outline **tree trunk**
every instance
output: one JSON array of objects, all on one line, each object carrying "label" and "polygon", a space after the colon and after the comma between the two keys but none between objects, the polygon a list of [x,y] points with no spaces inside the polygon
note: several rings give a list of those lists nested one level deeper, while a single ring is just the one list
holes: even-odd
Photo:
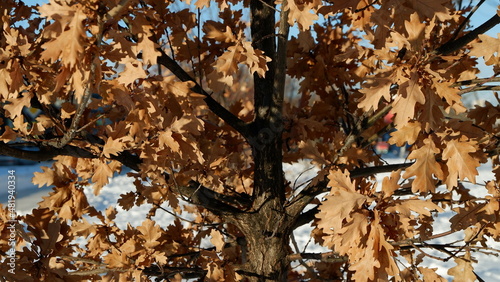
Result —
[{"label": "tree trunk", "polygon": [[252,211],[245,213],[233,214],[230,219],[241,231],[245,236],[246,241],[245,260],[242,266],[241,273],[250,281],[286,281],[289,269],[289,262],[287,257],[290,252],[289,239],[293,220],[287,214],[285,210],[285,184],[282,163],[283,158],[282,147],[282,115],[284,84],[286,65],[284,60],[286,52],[286,44],[281,43],[281,48],[277,52],[276,39],[275,5],[273,0],[250,0],[251,14],[251,29],[253,46],[272,59],[267,65],[268,70],[263,78],[254,73],[254,96],[255,118],[250,127],[251,134],[249,141],[251,146],[254,163],[253,201]]},{"label": "tree trunk", "polygon": [[248,213],[237,215],[234,222],[245,236],[246,241],[245,260],[240,273],[250,281],[287,281],[287,276],[290,265],[287,257],[290,252],[289,241],[291,229],[290,220],[279,206],[280,202],[277,198],[267,201],[256,213]]}]

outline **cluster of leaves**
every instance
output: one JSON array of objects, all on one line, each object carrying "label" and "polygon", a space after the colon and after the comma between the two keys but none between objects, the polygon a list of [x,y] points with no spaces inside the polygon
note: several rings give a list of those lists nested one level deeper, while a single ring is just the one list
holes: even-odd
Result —
[{"label": "cluster of leaves", "polygon": [[[472,91],[494,89],[484,83],[499,81],[496,77],[478,79],[477,60],[481,57],[499,74],[500,39],[481,34],[467,40],[465,11],[456,11],[449,0],[411,0],[277,1],[187,1],[189,8],[179,8],[179,2],[150,0],[52,0],[38,7],[27,7],[22,1],[8,0],[0,3],[1,21],[0,55],[1,153],[36,160],[54,159],[53,165],[34,175],[33,183],[55,187],[30,215],[19,216],[17,274],[5,274],[8,280],[30,279],[35,280],[95,279],[140,280],[150,277],[177,280],[200,277],[215,281],[236,281],[260,276],[270,280],[280,280],[264,270],[269,259],[255,251],[273,241],[289,253],[281,258],[277,277],[293,279],[350,279],[362,281],[427,279],[434,281],[445,280],[432,269],[420,266],[427,241],[440,236],[433,233],[434,215],[451,208],[454,212],[449,233],[464,232],[464,246],[442,245],[439,250],[458,264],[448,272],[459,279],[475,279],[473,251],[485,246],[488,238],[499,240],[499,187],[496,179],[473,188],[485,190],[486,198],[474,197],[462,182],[476,183],[477,168],[490,160],[497,180],[500,173],[498,120],[500,109],[490,103],[467,110],[461,97]],[[122,195],[118,201],[119,209],[111,207],[102,212],[89,205],[82,187],[92,185],[96,195],[123,166],[130,168],[136,190]],[[280,168],[283,161],[291,164],[306,158],[319,169],[318,175],[297,189],[284,181],[265,185],[255,179],[258,170]],[[295,228],[313,221],[313,239],[333,251],[330,255],[291,253],[288,238]],[[372,150],[373,141],[390,131],[390,144],[411,147],[407,163],[388,166]],[[148,203],[153,207],[142,225],[120,229],[113,220],[117,212]],[[285,74],[300,84],[296,94],[284,102],[274,93],[280,89],[255,90],[268,79],[284,80]],[[154,222],[155,212],[191,212],[195,220],[187,224]],[[259,37],[257,30],[248,30],[248,21],[267,19],[274,24],[274,15],[280,15],[275,33]],[[0,211],[1,253],[8,252],[7,208]],[[265,147],[279,148],[278,158],[261,161]],[[372,177],[379,172],[392,172],[378,187]],[[12,144],[34,146],[40,151],[15,150]],[[292,260],[302,261],[304,269],[289,269]],[[264,124],[273,125],[275,114],[282,127],[255,128]],[[382,118],[390,111],[396,115],[389,125]],[[288,26],[297,26],[297,34],[288,38]],[[209,238],[213,247],[202,247],[202,239]],[[398,263],[403,256],[411,267]],[[204,18],[215,11],[218,19]],[[180,198],[193,205],[180,205]],[[279,44],[272,53],[275,37]],[[269,132],[269,141],[260,133]],[[497,13],[491,21],[499,22]]]}]

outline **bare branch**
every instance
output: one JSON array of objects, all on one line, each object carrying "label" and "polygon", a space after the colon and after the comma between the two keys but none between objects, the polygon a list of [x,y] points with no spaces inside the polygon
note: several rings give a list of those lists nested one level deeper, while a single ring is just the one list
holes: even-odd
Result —
[{"label": "bare branch", "polygon": [[471,87],[464,89],[459,92],[460,95],[463,94],[478,91],[498,91],[500,90],[500,86],[475,86]]},{"label": "bare branch", "polygon": [[467,44],[471,42],[478,37],[478,35],[482,34],[489,30],[495,26],[500,23],[500,15],[496,14],[480,26],[461,37],[457,39],[453,39],[447,42],[435,50],[434,53],[437,55],[447,55],[462,48]]},{"label": "bare branch", "polygon": [[203,206],[211,211],[216,214],[225,214],[229,213],[236,214],[243,212],[242,210],[226,203],[240,203],[242,199],[235,197],[225,195],[221,194],[202,186],[201,184],[195,181],[191,181],[189,185],[177,187],[182,196],[186,197],[189,202],[193,204]]},{"label": "bare branch", "polygon": [[496,82],[500,82],[500,77],[496,77],[494,76],[492,77],[487,78],[473,79],[469,80],[459,81],[451,85],[451,87],[465,86],[477,84],[475,85],[481,85],[485,83]]},{"label": "bare branch", "polygon": [[340,256],[338,253],[334,252],[330,252],[326,253],[302,253],[292,254],[287,257],[291,261],[308,259],[319,260],[325,262],[347,262],[348,258],[348,257],[344,256]]},{"label": "bare branch", "polygon": [[485,1],[486,0],[480,0],[480,2],[476,5],[474,7],[470,12],[466,18],[460,25],[455,32],[451,40],[455,40],[458,36],[465,26],[469,21],[472,16]]},{"label": "bare branch", "polygon": [[159,49],[162,55],[157,58],[157,62],[168,69],[179,79],[184,82],[189,81],[194,82],[195,86],[191,90],[196,93],[205,96],[204,100],[208,107],[213,112],[228,124],[240,133],[244,138],[248,138],[250,136],[250,132],[247,124],[225,108],[221,104],[211,97],[211,95],[204,90],[202,88],[181,66],[166,54],[163,50]]},{"label": "bare branch", "polygon": [[0,154],[16,158],[35,161],[48,161],[53,159],[54,157],[62,155],[67,156],[71,156],[83,158],[98,158],[90,152],[78,147],[67,145],[61,148],[55,148],[47,149],[43,147],[38,151],[31,151],[23,150],[15,148],[11,145],[0,142]]}]

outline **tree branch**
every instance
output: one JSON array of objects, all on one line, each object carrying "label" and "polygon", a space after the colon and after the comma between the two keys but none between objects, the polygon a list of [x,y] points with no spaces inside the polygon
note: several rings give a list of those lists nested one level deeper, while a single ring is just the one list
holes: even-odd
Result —
[{"label": "tree branch", "polygon": [[13,147],[6,143],[0,142],[0,154],[16,158],[35,161],[39,162],[52,160],[54,157],[62,155],[65,156],[70,156],[84,158],[98,158],[90,152],[78,147],[67,145],[60,148],[51,148],[49,149],[41,146],[40,151],[30,151],[18,149]]},{"label": "tree branch", "polygon": [[325,262],[347,262],[349,257],[345,256],[340,256],[338,253],[334,252],[329,252],[327,253],[297,253],[289,255],[288,258],[290,261],[301,260],[305,260],[309,259],[318,260]]},{"label": "tree branch", "polygon": [[205,96],[204,100],[210,110],[218,116],[242,135],[246,139],[250,138],[250,133],[249,126],[242,120],[222,106],[221,104],[211,97],[211,95],[204,90],[202,88],[180,65],[166,54],[163,50],[159,49],[162,55],[157,58],[157,63],[165,67],[171,71],[177,78],[184,82],[189,81],[195,83],[195,86],[191,88],[192,91],[198,94]]},{"label": "tree branch", "polygon": [[500,86],[494,86],[488,85],[486,86],[475,86],[464,89],[459,92],[460,95],[467,93],[478,91],[498,91],[500,90]]},{"label": "tree branch", "polygon": [[[299,194],[290,204],[287,209],[288,214],[296,214],[301,211],[318,195],[322,193],[328,192],[329,188],[327,187],[328,181],[327,179],[322,179],[324,180],[319,181],[313,185],[311,184],[302,190]],[[412,165],[414,163],[402,163],[398,164],[394,164],[362,168],[355,169],[350,172],[350,178],[364,177],[381,173],[391,172],[398,169],[406,168]],[[314,217],[318,210],[313,209],[300,215],[295,227],[298,227],[311,221]]]},{"label": "tree branch", "polygon": [[463,36],[457,39],[452,39],[441,46],[433,52],[437,55],[447,55],[451,53],[460,49],[478,37],[478,35],[482,34],[489,30],[495,26],[500,23],[500,16],[496,14],[494,16],[480,26],[471,31]]},{"label": "tree branch", "polygon": [[485,83],[496,82],[500,82],[500,77],[491,77],[487,78],[484,78],[467,80],[459,81],[451,85],[451,87],[466,86],[475,84],[477,85],[481,85]]},{"label": "tree branch", "polygon": [[485,1],[486,0],[480,0],[480,2],[476,5],[474,7],[470,12],[464,21],[463,21],[455,32],[451,40],[455,40],[458,36],[458,35],[463,29],[472,16],[479,8]]},{"label": "tree branch", "polygon": [[178,186],[177,188],[179,193],[186,198],[187,201],[193,204],[202,206],[206,208],[215,214],[219,215],[226,214],[235,214],[243,212],[242,210],[226,203],[239,204],[243,206],[247,206],[250,205],[250,201],[247,201],[241,197],[237,197],[229,196],[218,193],[203,186],[199,183],[195,181],[190,181],[189,185],[183,186]]}]

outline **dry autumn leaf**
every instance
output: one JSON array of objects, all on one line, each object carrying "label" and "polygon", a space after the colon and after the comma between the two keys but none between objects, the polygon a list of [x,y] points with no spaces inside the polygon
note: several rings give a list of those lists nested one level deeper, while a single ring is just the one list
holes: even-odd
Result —
[{"label": "dry autumn leaf", "polygon": [[[15,269],[0,263],[0,281],[116,280],[121,281],[180,280],[241,281],[407,281],[484,280],[485,271],[472,269],[473,263],[496,263],[485,255],[494,252],[490,243],[500,240],[500,205],[498,198],[500,113],[495,92],[500,86],[496,76],[486,75],[481,60],[495,73],[499,72],[499,37],[488,31],[499,26],[498,9],[484,9],[489,1],[405,0],[312,0],[244,1],[238,0],[136,1],[56,0],[38,1],[3,1],[0,46],[0,152],[2,164],[6,164],[7,207],[0,205],[0,252],[7,255],[10,249],[17,252]],[[33,185],[50,186],[46,196],[36,200],[33,211],[12,214],[13,198],[32,191],[24,186],[25,170],[14,165],[20,158],[35,163],[25,171],[34,171],[39,162],[46,166],[34,172]],[[441,277],[435,270],[452,257],[457,264]],[[312,249],[310,239],[321,245]],[[473,12],[478,20],[468,21]]]}]

